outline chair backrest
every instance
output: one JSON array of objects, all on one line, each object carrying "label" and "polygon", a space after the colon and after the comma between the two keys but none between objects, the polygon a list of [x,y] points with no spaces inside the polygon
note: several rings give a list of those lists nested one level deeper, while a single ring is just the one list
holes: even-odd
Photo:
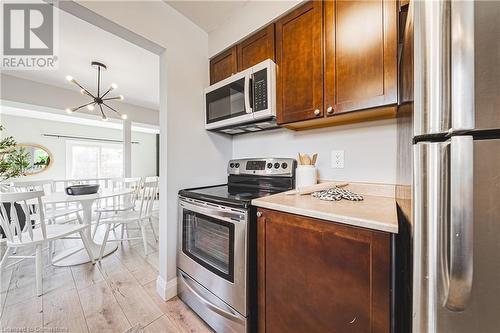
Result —
[{"label": "chair backrest", "polygon": [[[33,191],[29,192],[18,192],[0,193],[0,224],[8,241],[14,242],[16,240],[21,243],[33,241],[33,232],[34,228],[31,222],[32,215],[29,206],[35,203],[36,205],[36,214],[38,215],[36,228],[40,228],[44,239],[47,238],[43,206],[41,198],[44,194],[44,191]],[[20,206],[25,216],[26,220],[24,227],[21,227],[21,224],[17,210],[16,204]],[[5,204],[10,204],[10,214],[8,214]],[[28,240],[23,236],[23,232],[27,232]]]},{"label": "chair backrest", "polygon": [[51,193],[55,191],[54,184],[53,180],[35,180],[31,181],[18,181],[9,183],[12,189],[13,187],[14,192],[22,192],[41,191],[45,191],[45,193]]},{"label": "chair backrest", "polygon": [[145,178],[145,182],[148,182],[159,181],[159,177],[157,176],[148,176],[146,177]]},{"label": "chair backrest", "polygon": [[154,201],[158,192],[158,180],[154,181],[145,181],[142,186],[141,197],[140,208],[139,206],[140,217],[148,217],[152,215]]}]

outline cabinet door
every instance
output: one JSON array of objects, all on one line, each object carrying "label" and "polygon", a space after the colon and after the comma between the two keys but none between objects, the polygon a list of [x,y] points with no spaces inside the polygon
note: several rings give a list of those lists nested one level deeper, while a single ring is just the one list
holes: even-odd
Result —
[{"label": "cabinet door", "polygon": [[210,60],[210,85],[229,77],[233,74],[238,73],[237,64],[237,56],[236,47],[233,47],[217,55]]},{"label": "cabinet door", "polygon": [[316,118],[323,116],[323,93],[322,42],[322,1],[310,1],[279,20],[276,24],[276,51],[277,73],[277,122],[280,124]]},{"label": "cabinet door", "polygon": [[341,1],[325,1],[325,107],[328,115],[392,104],[397,103],[397,2],[389,0]]},{"label": "cabinet door", "polygon": [[259,286],[259,327],[261,332],[274,333],[309,332],[307,333],[342,332],[389,332],[390,312],[390,237],[388,233],[377,232],[269,210],[261,210],[258,232]]},{"label": "cabinet door", "polygon": [[246,39],[237,45],[238,63],[238,72],[246,69],[267,59],[275,60],[275,51],[274,24],[270,24],[269,26],[259,31]]}]

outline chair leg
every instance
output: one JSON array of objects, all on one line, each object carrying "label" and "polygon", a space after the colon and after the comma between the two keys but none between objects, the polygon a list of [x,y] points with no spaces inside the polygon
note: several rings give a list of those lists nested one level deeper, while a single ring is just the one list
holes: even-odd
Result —
[{"label": "chair leg", "polygon": [[146,257],[148,254],[147,244],[146,229],[145,227],[141,222],[140,225],[143,241],[144,249]]},{"label": "chair leg", "polygon": [[152,219],[153,218],[149,217],[149,224],[151,228],[155,241],[158,242],[158,238],[155,231],[153,226]]},{"label": "chair leg", "polygon": [[42,283],[42,271],[43,267],[42,256],[42,246],[43,245],[40,244],[36,245],[35,261],[36,273],[36,294],[37,296],[41,296],[43,292]]},{"label": "chair leg", "polygon": [[0,270],[1,272],[3,268],[8,259],[9,255],[9,253],[11,250],[11,248],[7,247],[4,254],[3,254],[2,258],[0,262]]},{"label": "chair leg", "polygon": [[121,224],[121,233],[120,242],[123,243],[124,236],[125,232],[126,224]]},{"label": "chair leg", "polygon": [[101,246],[99,257],[99,261],[101,261],[104,253],[105,247],[106,247],[109,235],[109,231],[110,231],[111,224],[107,224],[106,227],[106,229],[102,245]]},{"label": "chair leg", "polygon": [[79,232],[79,233],[86,251],[91,260],[92,264],[95,264],[94,256],[91,249],[89,242],[84,232],[82,231]]},{"label": "chair leg", "polygon": [[78,212],[75,213],[78,223],[82,225],[84,224],[84,223],[82,218]]},{"label": "chair leg", "polygon": [[98,212],[96,223],[96,224],[93,231],[92,235],[92,239],[96,238],[95,237],[96,232],[98,228],[102,212]]}]

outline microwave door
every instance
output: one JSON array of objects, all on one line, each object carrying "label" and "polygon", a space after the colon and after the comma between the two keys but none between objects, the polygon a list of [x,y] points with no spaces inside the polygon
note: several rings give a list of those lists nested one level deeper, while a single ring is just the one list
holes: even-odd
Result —
[{"label": "microwave door", "polygon": [[205,129],[214,129],[233,125],[239,123],[252,121],[253,117],[249,98],[250,80],[250,72],[241,72],[211,86],[205,90]]}]

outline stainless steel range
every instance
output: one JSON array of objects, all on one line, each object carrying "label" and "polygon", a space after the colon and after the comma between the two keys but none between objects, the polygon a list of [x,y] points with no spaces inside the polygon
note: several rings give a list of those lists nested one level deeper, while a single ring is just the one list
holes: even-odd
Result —
[{"label": "stainless steel range", "polygon": [[256,332],[256,282],[257,277],[256,266],[256,209],[250,205],[252,199],[292,189],[294,188],[296,163],[294,159],[281,158],[233,159],[228,164],[228,184],[183,190],[179,191],[178,266],[178,287],[179,297],[187,304],[217,332]]}]

